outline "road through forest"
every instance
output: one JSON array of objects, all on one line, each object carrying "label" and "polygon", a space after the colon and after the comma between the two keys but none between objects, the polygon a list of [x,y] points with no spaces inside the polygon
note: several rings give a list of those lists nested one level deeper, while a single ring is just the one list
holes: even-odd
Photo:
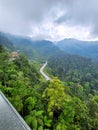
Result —
[{"label": "road through forest", "polygon": [[40,69],[40,72],[47,81],[50,80],[51,80],[51,78],[45,74],[43,70],[44,70],[44,69],[47,65],[47,60]]}]

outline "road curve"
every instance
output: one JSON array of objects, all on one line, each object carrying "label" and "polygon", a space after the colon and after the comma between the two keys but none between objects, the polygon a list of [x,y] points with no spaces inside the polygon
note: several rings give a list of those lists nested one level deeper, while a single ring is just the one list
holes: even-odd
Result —
[{"label": "road curve", "polygon": [[44,77],[47,81],[50,80],[52,79],[46,75],[43,71],[46,66],[47,66],[47,60],[40,69],[40,72]]}]

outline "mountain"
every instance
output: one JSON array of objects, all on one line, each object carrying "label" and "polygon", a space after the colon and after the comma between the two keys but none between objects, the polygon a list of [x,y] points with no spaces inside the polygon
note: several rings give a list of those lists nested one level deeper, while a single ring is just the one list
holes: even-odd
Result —
[{"label": "mountain", "polygon": [[0,45],[2,45],[6,48],[10,50],[14,50],[14,46],[12,42],[13,41],[11,41],[6,37],[4,33],[0,32]]},{"label": "mountain", "polygon": [[[34,65],[30,62],[22,55],[21,55],[13,61],[9,60],[7,56],[4,54],[8,54],[5,48],[5,51],[0,51],[0,89],[6,96],[12,104],[24,119],[30,127],[33,130],[76,130],[74,129],[81,130],[89,130],[94,129],[92,130],[97,130],[98,118],[97,114],[98,112],[98,93],[97,89],[98,83],[98,73],[93,73],[88,73],[86,79],[83,80],[83,86],[81,85],[79,81],[80,77],[83,77],[81,73],[77,73],[78,70],[73,70],[78,67],[81,72],[85,66],[86,67],[86,71],[90,72],[94,70],[94,72],[98,72],[94,69],[96,68],[90,68],[90,66],[91,60],[84,59],[77,56],[66,55],[63,52],[57,55],[57,54],[53,55],[52,59],[53,60],[49,62],[49,65],[52,65],[51,69],[57,75],[62,73],[65,78],[69,79],[70,77],[73,78],[72,82],[63,82],[58,79],[58,78],[54,78],[50,81],[44,81]],[[68,71],[70,70],[69,75],[66,75],[65,70]],[[95,85],[96,83],[96,87],[91,91],[91,87]],[[91,78],[96,74],[96,78]],[[0,112],[2,116],[2,111],[0,111]],[[59,78],[62,78],[62,77],[59,76]]]},{"label": "mountain", "polygon": [[[14,45],[16,50],[18,49],[27,56],[32,59],[37,58],[44,58],[44,62],[48,57],[48,66],[46,70],[53,76],[58,76],[56,77],[52,77],[52,81],[44,81],[37,67],[38,61],[35,67],[34,62],[30,62],[26,57],[20,54],[19,57],[13,60],[9,60],[8,55],[8,51],[0,51],[0,89],[6,96],[21,115],[25,120],[32,130],[72,130],[98,130],[98,64],[90,59],[75,55],[67,54],[61,50],[51,42],[46,40],[38,41],[33,41],[29,38],[25,38],[16,36],[12,36],[6,33],[1,40],[2,45],[9,47],[11,47],[7,45]],[[6,42],[6,40],[9,41],[10,42]]]},{"label": "mountain", "polygon": [[45,59],[44,60],[51,56],[60,52],[61,54],[62,52],[63,51],[70,54],[83,56],[84,57],[90,58],[94,60],[98,61],[98,41],[81,41],[74,39],[65,39],[61,41],[57,42],[57,44],[54,44],[53,42],[45,40],[35,41],[34,41],[29,37],[23,37],[0,32],[0,44],[5,46],[7,49],[12,50],[18,50],[25,55],[30,59],[32,60],[39,59],[37,60],[41,59]]},{"label": "mountain", "polygon": [[72,54],[59,53],[61,54],[54,55],[48,59],[48,65],[49,69],[47,69],[49,74],[50,73],[53,76],[55,76],[59,78],[61,80],[66,82],[70,82],[79,83],[84,86],[85,86],[86,82],[87,83],[89,84],[89,88],[93,90],[94,89],[98,90],[98,63],[97,63],[93,61],[89,58],[85,58],[80,56],[70,55]]},{"label": "mountain", "polygon": [[35,59],[39,60],[40,59],[44,59],[44,60],[55,54],[60,53],[58,52],[62,53],[62,51],[63,51],[70,54],[83,56],[84,57],[90,58],[94,60],[98,61],[98,41],[81,41],[74,39],[65,39],[61,41],[57,42],[57,44],[54,44],[53,42],[45,40],[35,41],[34,41],[29,37],[23,37],[9,34],[5,33],[0,33],[0,43],[5,45],[6,47],[11,49],[15,47],[16,50],[18,50],[25,55],[31,60],[35,60]]},{"label": "mountain", "polygon": [[24,53],[28,58],[32,60],[33,59],[41,59],[41,58],[45,59],[54,54],[60,52],[60,49],[51,42],[46,40],[37,41],[33,41],[31,38],[27,37],[21,37],[8,34],[6,36],[14,45],[16,49],[20,50],[20,52]]},{"label": "mountain", "polygon": [[67,53],[74,54],[86,57],[92,58],[94,60],[98,61],[98,41],[81,41],[74,39],[65,39],[63,40],[56,43],[58,44],[56,44],[59,48]]}]

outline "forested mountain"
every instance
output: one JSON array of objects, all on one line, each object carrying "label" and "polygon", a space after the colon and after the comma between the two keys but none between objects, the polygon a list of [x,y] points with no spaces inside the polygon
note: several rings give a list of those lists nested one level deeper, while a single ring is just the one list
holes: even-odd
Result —
[{"label": "forested mountain", "polygon": [[49,57],[50,56],[63,51],[66,53],[72,54],[74,55],[78,55],[90,58],[94,60],[98,61],[98,43],[97,41],[93,42],[95,41],[81,41],[74,39],[65,39],[61,41],[60,41],[55,44],[49,41],[45,40],[38,41],[34,41],[29,37],[22,37],[8,34],[4,33],[1,32],[0,35],[0,42],[1,40],[0,44],[4,44],[3,45],[11,50],[13,49],[20,50],[21,53],[25,54],[28,58],[32,60],[32,59],[35,60],[35,59],[38,60],[42,58],[44,59]]},{"label": "forested mountain", "polygon": [[1,44],[3,43],[6,47],[11,48],[11,49],[15,47],[18,51],[19,49],[21,53],[25,54],[28,58],[32,60],[32,59],[35,60],[35,59],[38,60],[42,58],[44,59],[49,57],[50,56],[60,52],[65,51],[65,53],[73,54],[74,55],[78,55],[90,58],[94,60],[98,61],[98,43],[97,41],[93,42],[87,41],[89,42],[85,41],[81,41],[74,39],[65,39],[59,42],[58,42],[55,44],[49,41],[45,40],[38,41],[34,41],[29,37],[22,37],[8,34],[2,33],[0,33],[1,40]]},{"label": "forested mountain", "polygon": [[67,53],[72,54],[74,54],[86,57],[92,58],[94,60],[98,61],[98,41],[81,41],[74,39],[65,39],[63,40],[56,43],[58,44],[56,44],[59,48]]},{"label": "forested mountain", "polygon": [[80,84],[85,86],[85,84],[88,84],[89,85],[89,89],[93,90],[94,89],[98,90],[98,63],[94,62],[90,59],[84,58],[79,56],[64,54],[66,53],[59,53],[61,54],[53,55],[53,56],[49,58],[48,63],[48,67],[49,65],[51,75],[53,75],[64,81],[69,82],[80,83]]},{"label": "forested mountain", "polygon": [[[27,58],[26,58],[22,55],[13,60],[10,59],[10,54],[11,53],[6,50],[0,45],[0,90],[4,93],[14,106],[31,128],[33,130],[97,130],[98,128],[98,95],[97,86],[98,84],[96,84],[96,88],[91,88],[93,89],[91,92],[90,88],[90,84],[95,82],[95,80],[92,81],[91,79],[94,75],[98,76],[97,73],[97,65],[92,63],[91,60],[73,56],[64,54],[62,55],[56,55],[51,58],[53,59],[49,59],[49,66],[50,68],[52,64],[51,73],[53,70],[53,75],[57,73],[57,74],[60,79],[60,74],[61,72],[64,77],[65,76],[63,72],[65,68],[66,72],[70,69],[70,74],[66,75],[65,79],[69,78],[68,79],[68,81],[63,79],[64,78],[62,77],[61,78],[63,82],[59,80],[59,79],[54,77],[51,81],[43,81],[39,73],[33,64],[33,62],[29,62]],[[87,73],[88,71],[88,75],[87,79],[84,79],[85,84],[81,85],[79,80],[83,73],[84,73],[83,69],[84,67]],[[81,73],[78,73],[78,69],[79,71]],[[58,68],[60,68],[59,72]],[[94,69],[96,69],[96,73],[95,71]],[[73,74],[72,76],[72,72],[74,72]],[[93,74],[91,73],[94,72]]]},{"label": "forested mountain", "polygon": [[13,43],[3,34],[5,33],[0,32],[0,45],[2,45],[8,49],[10,50],[14,50],[15,49]]},{"label": "forested mountain", "polygon": [[31,59],[35,59],[37,60],[43,58],[43,59],[47,58],[52,55],[56,53],[60,52],[60,49],[51,42],[46,40],[37,41],[33,41],[31,38],[27,37],[21,37],[8,34],[5,36],[13,43],[16,48],[16,49],[20,50],[20,52],[24,53],[27,57]]},{"label": "forested mountain", "polygon": [[[0,47],[0,90],[4,93],[28,124],[32,130],[98,130],[98,63],[94,62],[89,58],[85,58],[80,56],[68,54],[62,51],[52,43],[48,41],[42,40],[44,41],[32,41],[31,39],[8,35],[9,34],[4,34],[2,40],[2,44]],[[37,65],[35,67],[34,62],[29,61],[30,58],[36,60],[40,60],[42,57],[44,62],[47,58],[48,64],[46,71],[51,75],[52,79],[53,80],[47,81],[44,80],[38,70]],[[19,56],[12,59],[11,57],[10,46],[3,47],[2,45],[5,45],[6,41],[5,39],[9,40],[8,45],[12,44],[15,48],[13,49],[20,50]],[[27,56],[22,55],[21,56],[21,52]]]}]

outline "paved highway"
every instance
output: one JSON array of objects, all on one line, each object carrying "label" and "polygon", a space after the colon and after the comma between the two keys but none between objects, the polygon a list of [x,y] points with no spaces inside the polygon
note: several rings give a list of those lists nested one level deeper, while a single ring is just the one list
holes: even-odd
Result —
[{"label": "paved highway", "polygon": [[47,65],[47,60],[40,69],[40,72],[44,77],[47,81],[50,80],[52,79],[46,75],[43,70],[44,70],[44,69]]}]

